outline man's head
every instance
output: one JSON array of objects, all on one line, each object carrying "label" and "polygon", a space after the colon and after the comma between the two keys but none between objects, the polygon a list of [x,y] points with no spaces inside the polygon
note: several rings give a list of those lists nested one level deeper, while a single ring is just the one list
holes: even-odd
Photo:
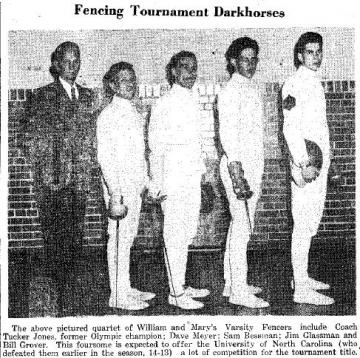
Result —
[{"label": "man's head", "polygon": [[297,69],[301,64],[310,70],[317,71],[321,65],[322,61],[323,53],[322,54],[323,46],[323,40],[321,35],[317,33],[313,32],[307,32],[302,34],[296,44],[294,50],[294,64]]},{"label": "man's head", "polygon": [[257,67],[258,61],[259,46],[256,41],[248,37],[243,37],[237,39],[233,41],[227,50],[225,56],[227,63],[227,69],[230,75],[236,72],[245,77],[251,79],[255,73]]},{"label": "man's head", "polygon": [[122,98],[129,100],[133,99],[136,93],[137,87],[137,82],[135,72],[133,67],[130,63],[124,62],[118,62],[120,63],[113,64],[105,75],[103,79],[103,83],[106,95],[106,96],[111,98],[115,95]]},{"label": "man's head", "polygon": [[191,52],[186,51],[182,51],[174,55],[173,55],[170,61],[166,67],[166,77],[171,87],[175,83],[184,88],[191,89],[193,86],[197,78],[197,60],[195,54]]},{"label": "man's head", "polygon": [[56,78],[60,77],[67,82],[72,85],[75,81],[77,76],[80,69],[80,51],[79,47],[76,43],[70,42],[64,42],[59,45],[52,54],[51,59],[52,65],[50,69],[51,74]]}]

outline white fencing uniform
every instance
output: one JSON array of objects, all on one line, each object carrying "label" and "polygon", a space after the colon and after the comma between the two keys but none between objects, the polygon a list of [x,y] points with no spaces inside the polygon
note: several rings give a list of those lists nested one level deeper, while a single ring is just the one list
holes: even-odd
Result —
[{"label": "white fencing uniform", "polygon": [[170,294],[179,295],[184,292],[185,277],[188,251],[188,247],[197,231],[201,197],[200,183],[202,174],[206,169],[202,158],[201,143],[199,98],[195,90],[190,90],[174,84],[170,91],[159,99],[151,115],[149,131],[150,159],[150,165],[152,178],[150,186],[152,194],[156,195],[159,190],[168,197],[162,204],[164,215],[164,239],[167,250],[173,285],[170,282]]},{"label": "white fencing uniform", "polygon": [[118,255],[116,258],[116,221],[109,218],[108,229],[109,238],[107,249],[111,294],[109,302],[110,307],[119,307],[120,302],[124,301],[131,288],[129,271],[130,261],[130,250],[137,232],[141,205],[140,194],[146,182],[146,170],[144,140],[144,121],[130,101],[114,96],[112,102],[103,110],[98,119],[97,128],[98,154],[98,160],[100,164],[105,182],[104,189],[105,200],[108,208],[110,194],[123,194],[124,203],[128,208],[128,215],[120,221],[120,235],[118,246]]},{"label": "white fencing uniform", "polygon": [[232,219],[228,233],[224,261],[224,269],[225,287],[230,288],[232,296],[236,301],[236,297],[241,296],[247,287],[247,249],[250,233],[244,201],[238,200],[234,192],[228,169],[228,164],[233,161],[241,161],[244,172],[244,176],[254,194],[248,201],[250,216],[253,228],[256,206],[261,193],[261,185],[264,166],[263,131],[263,108],[260,94],[253,82],[237,73],[234,73],[220,94],[218,99],[220,140],[226,154],[222,157],[220,165],[220,174],[226,190]]},{"label": "white fencing uniform", "polygon": [[[283,100],[289,95],[295,98],[296,102],[295,107],[289,110],[284,109],[284,134],[295,165],[303,161],[308,159],[304,139],[310,140],[319,145],[323,155],[323,165],[319,177],[314,181],[300,188],[292,181],[292,213],[294,224],[292,236],[292,260],[295,284],[300,283],[308,278],[308,257],[312,236],[316,235],[322,216],[326,194],[328,170],[330,165],[330,154],[329,131],[326,116],[326,105],[324,91],[316,72],[301,65],[296,73],[285,82],[282,92]],[[292,170],[297,170],[294,165]]]}]

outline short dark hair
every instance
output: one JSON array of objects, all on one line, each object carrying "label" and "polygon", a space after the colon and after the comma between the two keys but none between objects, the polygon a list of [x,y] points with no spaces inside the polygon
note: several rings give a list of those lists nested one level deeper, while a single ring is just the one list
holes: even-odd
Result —
[{"label": "short dark hair", "polygon": [[75,43],[70,41],[66,41],[57,46],[57,47],[51,55],[51,65],[49,69],[50,74],[51,74],[55,79],[59,77],[59,74],[54,63],[60,61],[63,59],[64,55],[69,49],[73,49],[76,53],[79,58],[80,58],[80,50],[79,46]]},{"label": "short dark hair", "polygon": [[105,94],[105,96],[109,99],[111,99],[114,95],[115,94],[110,85],[114,81],[115,77],[120,71],[125,70],[129,70],[134,72],[135,74],[135,71],[132,64],[125,62],[121,61],[112,65],[108,71],[106,73],[103,78],[103,86]]},{"label": "short dark hair", "polygon": [[323,46],[323,40],[322,36],[318,33],[314,32],[305,32],[307,33],[302,34],[295,45],[294,50],[294,65],[297,69],[301,64],[300,60],[298,58],[298,54],[303,52],[305,48],[305,46],[309,43],[319,43],[321,50]]},{"label": "short dark hair", "polygon": [[172,73],[172,69],[176,68],[178,65],[181,59],[190,57],[197,61],[196,56],[193,52],[187,51],[181,51],[172,56],[169,62],[166,66],[165,71],[166,69],[166,78],[171,87],[175,82],[175,79]]},{"label": "short dark hair", "polygon": [[248,37],[241,37],[233,41],[227,50],[225,54],[225,56],[227,63],[227,71],[229,72],[230,76],[235,72],[236,72],[236,68],[232,65],[230,60],[233,59],[237,59],[243,50],[247,48],[252,48],[255,52],[257,57],[259,52],[259,48],[258,43],[254,40]]}]

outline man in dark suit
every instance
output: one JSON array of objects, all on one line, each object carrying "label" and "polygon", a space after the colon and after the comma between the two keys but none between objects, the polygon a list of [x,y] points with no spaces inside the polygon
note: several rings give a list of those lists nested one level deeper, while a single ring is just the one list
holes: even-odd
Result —
[{"label": "man in dark suit", "polygon": [[[35,90],[29,102],[27,137],[27,153],[31,161],[34,178],[34,189],[39,211],[39,218],[44,236],[46,274],[57,281],[61,297],[61,292],[69,276],[73,272],[80,257],[81,253],[87,195],[91,185],[91,172],[95,155],[95,117],[92,110],[93,106],[93,95],[90,90],[81,86],[75,82],[80,68],[80,51],[77,44],[70,42],[65,42],[60,44],[52,54],[50,71],[54,78],[54,82]],[[61,310],[62,302],[58,302]]]}]

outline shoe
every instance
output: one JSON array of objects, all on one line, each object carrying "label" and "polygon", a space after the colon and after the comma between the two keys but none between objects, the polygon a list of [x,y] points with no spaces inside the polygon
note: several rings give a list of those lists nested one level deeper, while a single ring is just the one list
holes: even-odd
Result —
[{"label": "shoe", "polygon": [[150,292],[146,292],[138,290],[134,288],[131,288],[129,295],[142,301],[147,301],[152,299],[157,295],[154,293]]},{"label": "shoe", "polygon": [[[330,289],[330,285],[329,284],[318,281],[309,277],[308,277],[304,283],[301,283],[301,285],[306,286],[310,289],[315,290],[326,290]],[[291,283],[291,288],[294,289],[294,280],[292,280]]]},{"label": "shoe", "polygon": [[236,296],[230,295],[229,300],[229,302],[235,305],[246,306],[244,307],[253,308],[264,308],[269,307],[269,303],[261,298],[258,297],[253,294],[244,292],[241,296]]},{"label": "shoe", "polygon": [[293,298],[294,302],[299,303],[304,303],[316,305],[330,305],[335,303],[334,299],[305,286],[302,286],[295,290]]},{"label": "shoe", "polygon": [[[254,295],[259,294],[262,292],[262,288],[258,287],[259,286],[247,285],[247,289],[249,293]],[[228,286],[224,286],[224,289],[222,295],[225,297],[230,297],[231,293],[231,288]]]},{"label": "shoe", "polygon": [[200,309],[204,307],[203,303],[192,299],[191,297],[184,293],[182,295],[176,296],[169,295],[168,301],[170,305],[176,306],[182,308],[182,309],[191,310]]},{"label": "shoe", "polygon": [[207,289],[198,289],[188,286],[184,291],[185,295],[186,295],[192,298],[202,298],[208,296],[210,293],[211,292]]},{"label": "shoe", "polygon": [[326,290],[330,289],[330,285],[326,283],[320,282],[322,281],[318,281],[309,277],[306,282],[309,287],[314,290]]},{"label": "shoe", "polygon": [[114,300],[109,299],[109,306],[114,308],[118,308],[126,310],[141,310],[146,308],[149,307],[149,304],[130,295],[126,295],[126,296],[119,298],[118,299],[116,304],[115,304]]}]

